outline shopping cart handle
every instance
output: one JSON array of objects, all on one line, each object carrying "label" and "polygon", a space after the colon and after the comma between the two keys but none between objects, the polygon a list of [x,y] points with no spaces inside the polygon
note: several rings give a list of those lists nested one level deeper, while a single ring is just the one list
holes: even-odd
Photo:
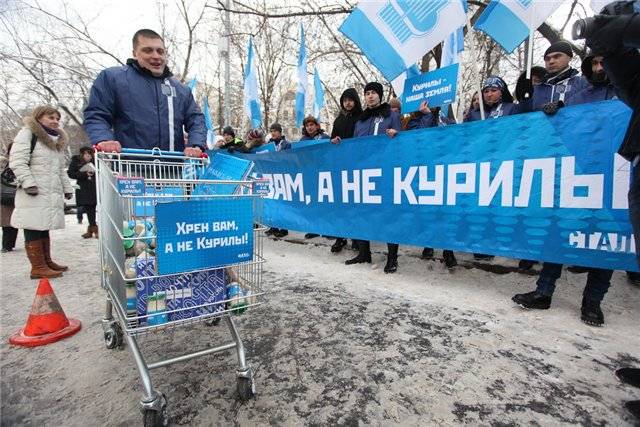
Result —
[{"label": "shopping cart handle", "polygon": [[153,156],[178,156],[182,157],[185,155],[181,152],[173,151],[163,151],[158,148],[154,148],[150,150],[142,149],[123,148],[121,152],[124,154],[139,154]]}]

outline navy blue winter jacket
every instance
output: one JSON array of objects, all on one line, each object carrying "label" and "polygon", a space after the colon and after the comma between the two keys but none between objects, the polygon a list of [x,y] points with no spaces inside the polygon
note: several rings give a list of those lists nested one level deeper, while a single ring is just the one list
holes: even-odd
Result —
[{"label": "navy blue winter jacket", "polygon": [[[185,148],[183,128],[189,135],[189,146],[206,146],[206,130],[204,118],[189,89],[173,77],[167,68],[162,77],[153,77],[148,71],[141,68],[136,61],[129,59],[126,66],[114,67],[103,70],[97,77],[91,89],[89,101],[84,111],[84,128],[93,144],[108,140],[117,140],[126,148],[150,149],[156,147],[165,150],[170,150],[169,99],[173,101],[173,119],[174,151],[181,151]],[[172,99],[167,94],[173,94]]]},{"label": "navy blue winter jacket", "polygon": [[372,109],[366,108],[356,123],[354,133],[354,137],[374,135],[385,135],[386,129],[394,129],[401,132],[402,128],[401,121],[399,113],[391,110],[388,103],[384,103]]},{"label": "navy blue winter jacket", "polygon": [[[491,107],[485,109],[485,118],[495,118],[517,114],[518,114],[518,105],[508,102],[496,104]],[[464,122],[468,122],[481,120],[481,113],[479,109],[477,110],[473,110],[470,112]]]},{"label": "navy blue winter jacket", "polygon": [[267,144],[272,143],[273,143],[276,149],[276,151],[281,151],[286,150],[291,148],[291,144],[283,135],[281,138],[277,140],[273,138],[270,138],[267,142]]},{"label": "navy blue winter jacket", "polygon": [[[570,99],[590,84],[587,81],[584,77],[578,75],[578,71],[572,68],[556,76],[546,78],[546,81],[534,87],[532,99],[532,110],[535,111],[541,110],[546,103],[562,100],[566,105],[570,105],[574,102]],[[525,111],[532,111],[526,108]],[[520,104],[525,105],[526,103]]]},{"label": "navy blue winter jacket", "polygon": [[412,117],[407,125],[407,130],[419,129],[433,127],[437,126],[437,124],[433,114],[431,113],[424,114],[420,112],[412,113]]},{"label": "navy blue winter jacket", "polygon": [[330,135],[326,134],[321,128],[318,133],[314,136],[310,136],[305,133],[303,135],[300,139],[300,141],[313,140],[330,139]]}]

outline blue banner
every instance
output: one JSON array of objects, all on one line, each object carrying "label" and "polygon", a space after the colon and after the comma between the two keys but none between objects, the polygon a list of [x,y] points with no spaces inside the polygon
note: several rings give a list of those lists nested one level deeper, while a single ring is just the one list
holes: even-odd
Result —
[{"label": "blue banner", "polygon": [[156,253],[158,264],[158,273],[164,275],[217,267],[252,260],[253,256],[253,199],[246,197],[239,198],[219,198],[206,200],[160,203],[156,206],[156,219],[157,241]]},{"label": "blue banner", "polygon": [[295,150],[246,156],[255,162],[255,171],[271,183],[270,192],[264,202],[262,220],[266,225],[321,234],[481,253],[570,264],[629,270],[637,270],[634,260],[634,239],[628,219],[627,194],[630,176],[630,164],[617,154],[631,111],[618,100],[564,108],[552,117],[537,112],[472,123],[402,132],[392,140],[385,135],[348,139],[338,145],[318,144]]},{"label": "blue banner", "polygon": [[[214,152],[209,165],[198,177],[201,180],[240,181],[246,179],[250,172],[253,165],[250,161],[216,151]],[[196,185],[192,194],[195,195],[228,195],[235,194],[238,190],[238,184],[200,184]]]},{"label": "blue banner", "polygon": [[409,78],[405,81],[402,102],[404,112],[411,112],[418,111],[421,103],[426,100],[428,103],[429,107],[441,106],[452,103],[455,99],[456,94],[458,71],[458,63],[430,72]]}]

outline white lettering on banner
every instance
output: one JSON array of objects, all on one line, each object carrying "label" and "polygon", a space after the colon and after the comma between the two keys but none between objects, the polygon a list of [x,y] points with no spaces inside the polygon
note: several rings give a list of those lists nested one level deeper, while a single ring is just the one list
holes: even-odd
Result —
[{"label": "white lettering on banner", "polygon": [[298,193],[298,197],[300,202],[304,202],[305,200],[303,181],[303,175],[299,172],[293,180],[289,174],[285,174],[286,192],[287,200],[292,202],[294,193]]},{"label": "white lettering on banner", "polygon": [[201,237],[196,239],[196,246],[198,250],[206,249],[210,249],[218,247],[222,247],[239,245],[243,245],[248,243],[248,233],[244,233],[241,237],[237,236],[217,237],[213,238]]},{"label": "white lettering on banner", "polygon": [[184,241],[182,242],[177,242],[176,245],[177,252],[181,252],[192,251],[193,249],[193,242],[191,241]]},{"label": "white lettering on banner", "polygon": [[372,195],[370,191],[375,191],[375,183],[370,180],[371,178],[380,177],[382,176],[382,171],[381,167],[376,169],[366,169],[362,170],[362,202],[368,204],[382,204],[382,197],[379,195]]},{"label": "white lettering on banner", "polygon": [[273,174],[274,196],[274,200],[278,200],[281,197],[283,200],[290,201],[290,200],[286,198],[286,192],[285,187],[284,178],[282,174]]},{"label": "white lettering on banner", "polygon": [[605,233],[601,232],[593,232],[587,235],[581,231],[576,231],[569,234],[569,245],[574,248],[596,250],[610,252],[620,252],[624,253],[635,254],[635,239],[633,234],[627,235],[610,232]]},{"label": "white lettering on banner", "polygon": [[176,235],[187,234],[198,234],[205,233],[209,231],[209,223],[191,223],[181,222],[176,224],[177,230]]},{"label": "white lettering on banner", "polygon": [[342,203],[350,203],[349,192],[353,192],[353,203],[360,203],[360,170],[353,170],[353,182],[349,182],[349,172],[345,170],[341,171],[342,183]]},{"label": "white lettering on banner", "polygon": [[325,201],[325,196],[330,204],[334,202],[334,197],[332,179],[331,172],[325,171],[319,172],[318,179],[318,196],[317,200],[321,203]]},{"label": "white lettering on banner", "polygon": [[419,191],[433,191],[433,195],[418,195],[418,203],[421,205],[443,205],[444,201],[444,165],[435,165],[435,177],[434,181],[428,181],[428,170],[427,166],[421,166],[418,168],[419,176]]},{"label": "white lettering on banner", "polygon": [[[462,164],[456,164],[448,165],[447,172],[447,205],[456,205],[456,198],[457,194],[469,194],[475,192],[476,172],[476,164],[472,163],[466,163]],[[466,179],[461,183],[457,182],[458,175],[464,175]]]},{"label": "white lettering on banner", "polygon": [[421,90],[424,89],[429,88],[440,85],[442,84],[442,80],[440,77],[439,79],[427,81],[425,82],[419,83],[412,85],[412,92],[416,92]]},{"label": "white lettering on banner", "polygon": [[219,222],[214,222],[212,223],[213,227],[213,231],[220,231],[237,230],[237,227],[235,221],[217,221]]},{"label": "white lettering on banner", "polygon": [[262,179],[264,179],[268,181],[268,187],[269,191],[268,192],[265,196],[265,198],[269,199],[273,199],[275,194],[273,176],[270,174],[262,174]]},{"label": "white lettering on banner", "polygon": [[612,209],[628,209],[628,193],[630,184],[631,170],[631,163],[617,153],[614,155],[613,170]]},{"label": "white lettering on banner", "polygon": [[[561,164],[560,195],[560,208],[584,208],[601,209],[603,205],[603,198],[604,174],[595,174],[575,175],[575,157],[561,157]],[[577,196],[573,194],[576,187],[586,187],[587,191],[587,196]]]},{"label": "white lettering on banner", "polygon": [[394,204],[402,204],[402,194],[404,193],[408,200],[409,204],[413,205],[417,204],[417,199],[412,189],[411,185],[416,173],[418,167],[414,166],[410,166],[404,179],[402,177],[402,168],[398,167],[394,168]]},{"label": "white lettering on banner", "polygon": [[514,161],[510,160],[501,163],[492,181],[490,179],[491,162],[484,162],[480,163],[479,189],[479,206],[489,206],[498,190],[501,189],[501,206],[506,207],[511,207],[513,199],[513,187],[514,165]]},{"label": "white lettering on banner", "polygon": [[533,180],[533,176],[536,170],[541,171],[541,207],[554,207],[554,189],[555,167],[555,158],[542,158],[540,159],[525,159],[523,164],[522,173],[518,195],[514,200],[514,207],[528,207]]}]

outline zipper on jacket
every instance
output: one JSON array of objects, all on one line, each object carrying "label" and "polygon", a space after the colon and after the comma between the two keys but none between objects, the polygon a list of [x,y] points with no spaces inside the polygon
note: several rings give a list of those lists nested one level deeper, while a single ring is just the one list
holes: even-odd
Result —
[{"label": "zipper on jacket", "polygon": [[157,112],[158,134],[158,142],[157,147],[162,150],[161,143],[161,130],[160,109],[160,101],[158,93],[158,85],[156,81],[154,80],[153,82],[156,95],[156,108]]}]

